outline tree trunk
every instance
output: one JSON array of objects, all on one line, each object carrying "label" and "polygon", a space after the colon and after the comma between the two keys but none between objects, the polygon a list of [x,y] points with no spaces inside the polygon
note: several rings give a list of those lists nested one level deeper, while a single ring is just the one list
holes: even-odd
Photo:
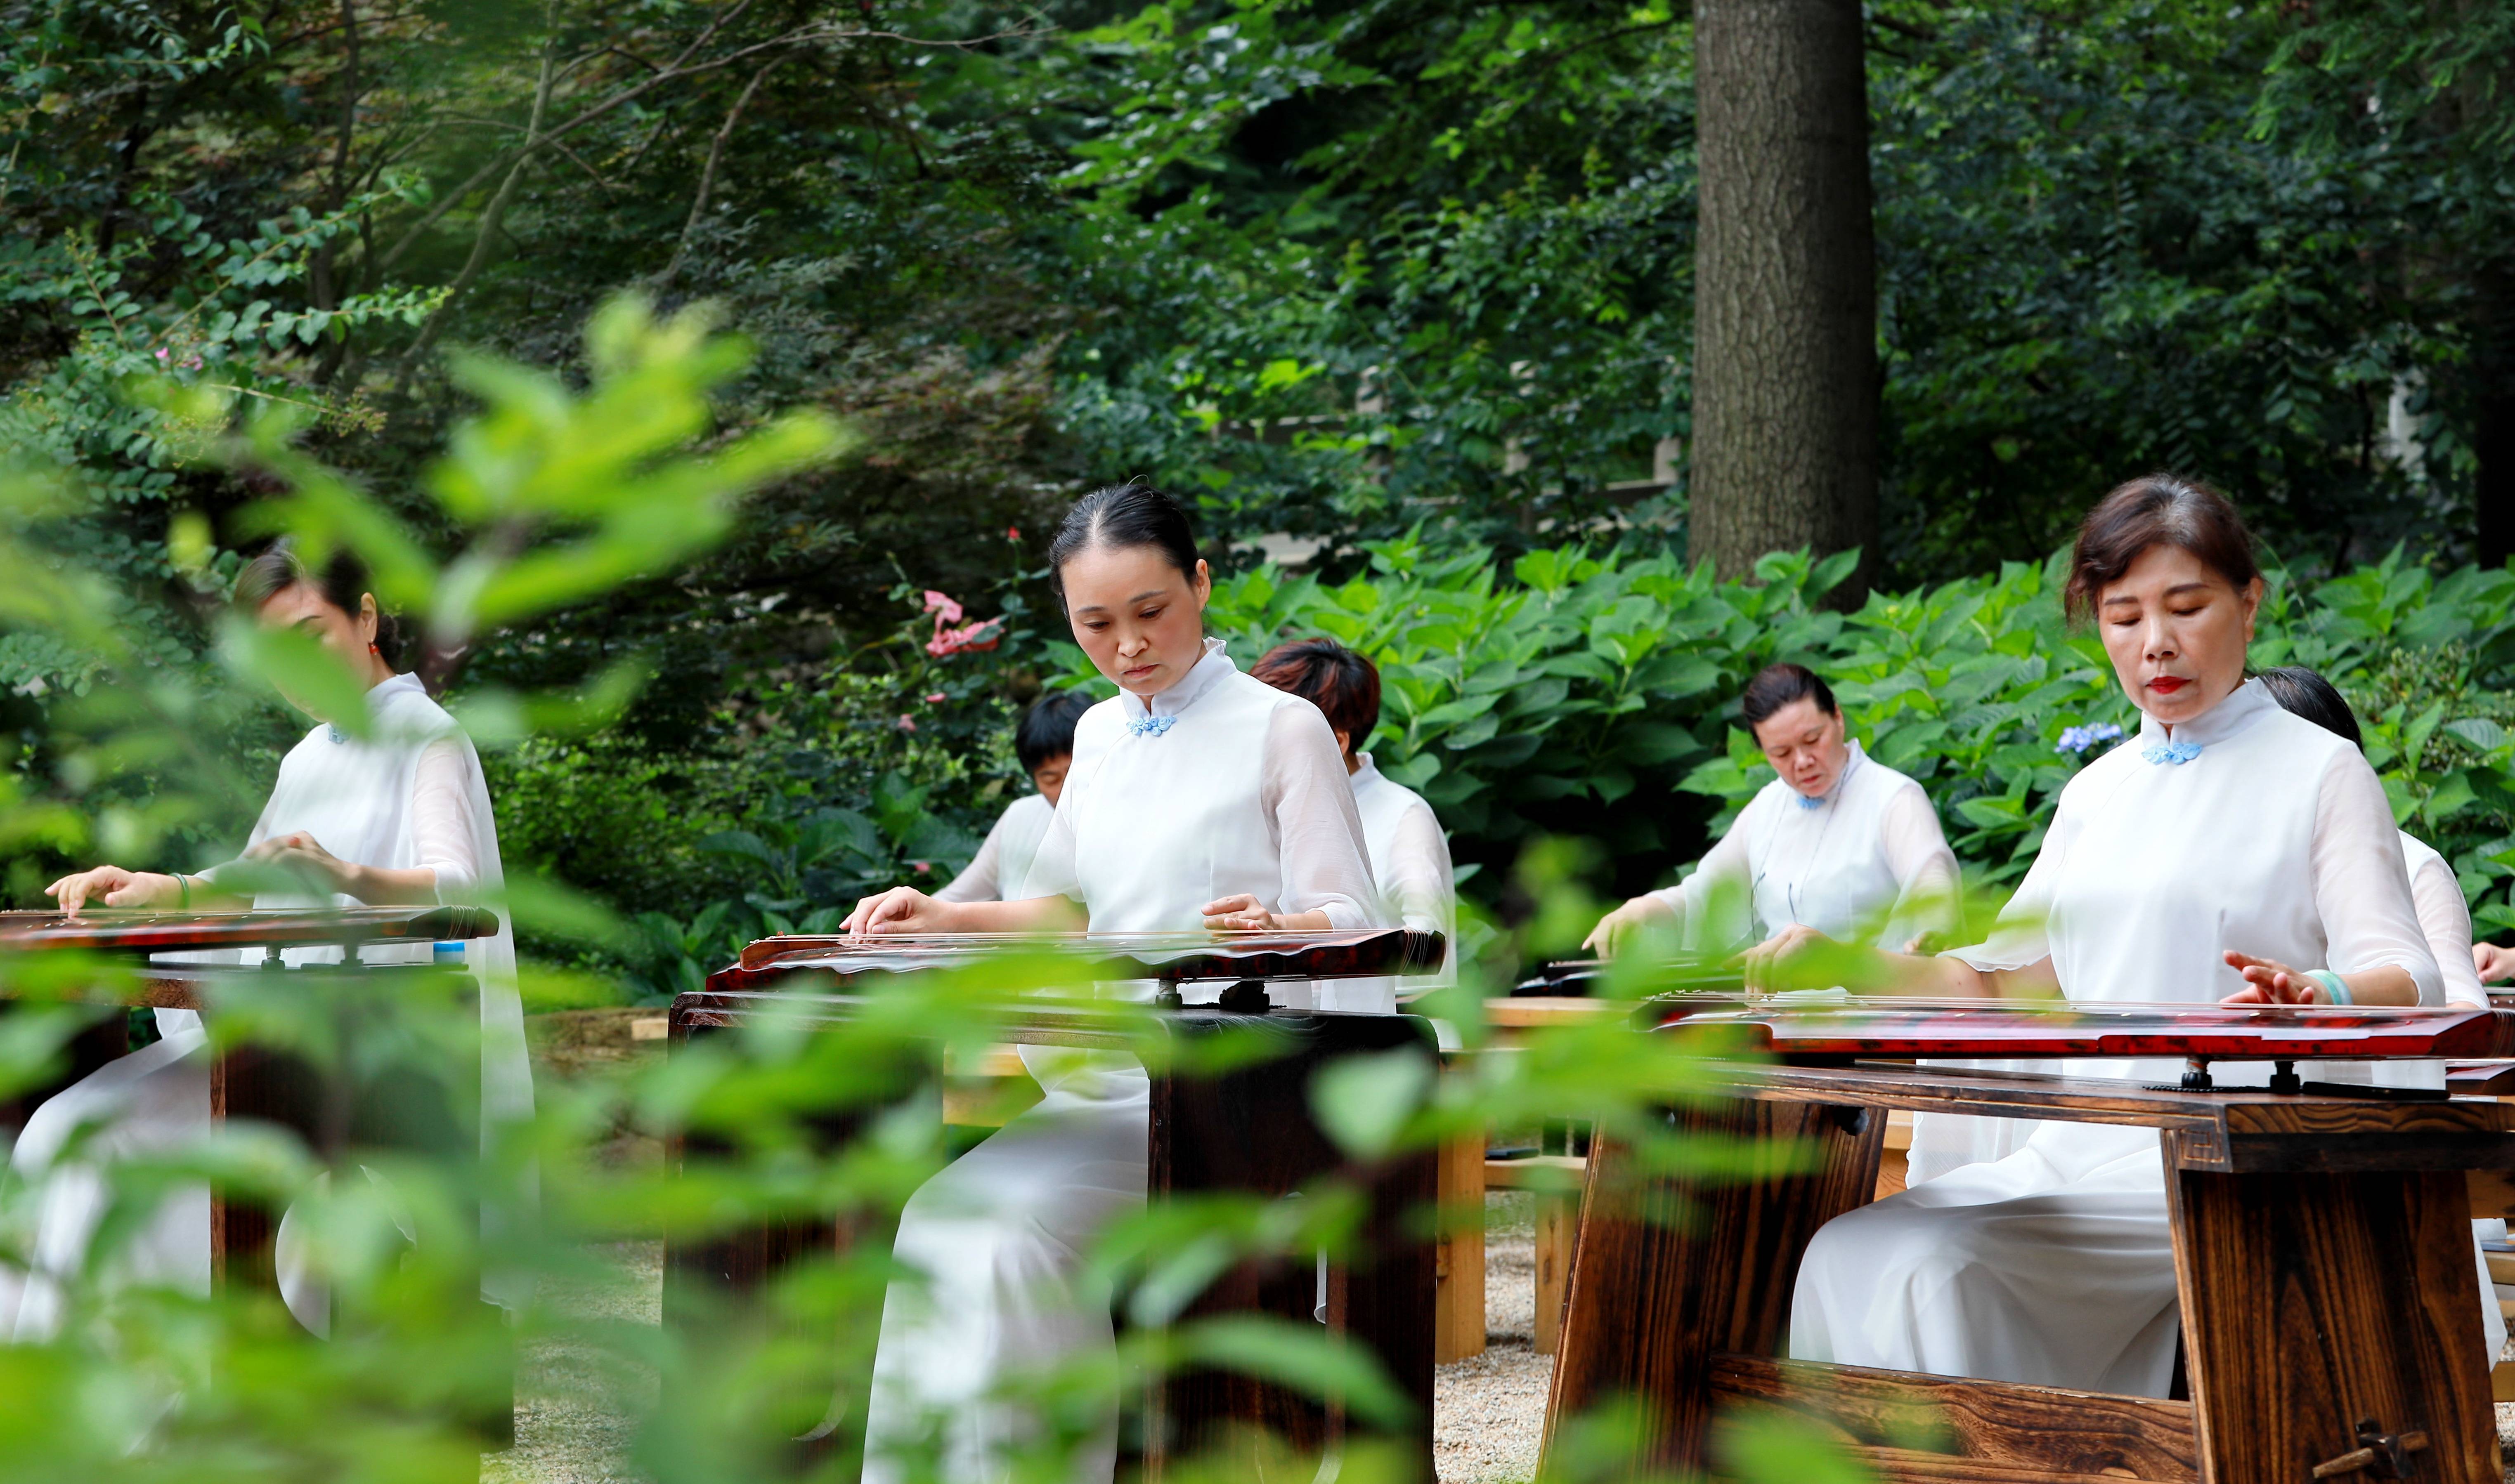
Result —
[{"label": "tree trunk", "polygon": [[[1874,542],[1876,519],[1876,306],[1862,12],[1858,0],[1699,0],[1695,31],[1700,163],[1690,535],[1692,556],[1711,559],[1722,577],[1747,573],[1767,551],[1812,547],[1821,555]],[[1845,590],[1865,588],[1865,569]]]}]

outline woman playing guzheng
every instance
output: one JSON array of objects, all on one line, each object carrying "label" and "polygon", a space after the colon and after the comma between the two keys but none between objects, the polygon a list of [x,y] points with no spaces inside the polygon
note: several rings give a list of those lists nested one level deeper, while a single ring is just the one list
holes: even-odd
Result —
[{"label": "woman playing guzheng", "polygon": [[[368,736],[354,737],[301,702],[318,723],[282,759],[274,788],[238,862],[201,874],[135,873],[109,864],[64,878],[46,888],[68,913],[94,902],[120,908],[298,909],[495,901],[504,886],[495,824],[480,763],[470,741],[413,675],[396,673],[386,654],[393,636],[354,556],[339,553],[317,572],[283,541],[244,566],[235,603],[263,625],[294,628],[316,639],[367,685]],[[196,1011],[157,1010],[161,1041],[111,1063],[43,1104],[28,1121],[11,1160],[16,1176],[44,1189],[33,1262],[13,1325],[20,1338],[46,1335],[59,1318],[55,1277],[79,1266],[103,1207],[99,1161],[169,1148],[205,1134],[210,1122],[209,1056]],[[480,986],[483,1126],[531,1116],[532,1092],[509,926],[464,945],[464,959]],[[211,1265],[208,1193],[199,1187],[169,1200],[149,1228],[122,1251],[120,1271],[130,1279],[208,1291]],[[302,1319],[323,1329],[321,1290],[303,1282],[282,1227],[282,1291]],[[304,886],[246,896],[225,884],[242,867],[255,876],[290,875]],[[364,948],[362,961],[429,960],[431,944]],[[286,949],[289,964],[339,962],[337,946]],[[57,1160],[83,1126],[97,1127],[72,1160]]]},{"label": "woman playing guzheng", "polygon": [[1953,925],[1958,873],[1933,806],[1918,782],[1868,757],[1859,742],[1846,739],[1843,718],[1829,685],[1812,672],[1796,664],[1775,664],[1755,676],[1740,698],[1742,716],[1778,776],[1753,797],[1694,874],[1678,885],[1631,899],[1600,921],[1586,945],[1610,955],[1653,924],[1666,927],[1687,949],[1717,953],[1759,943],[1798,925],[1830,936],[1899,947]]},{"label": "woman playing guzheng", "polygon": [[[1456,893],[1447,838],[1431,806],[1418,794],[1381,773],[1369,753],[1359,751],[1379,722],[1381,682],[1369,658],[1327,638],[1279,644],[1252,667],[1252,677],[1317,704],[1333,729],[1350,779],[1377,886],[1389,912],[1406,928],[1444,935],[1444,959],[1437,973],[1409,978],[1404,986],[1411,995],[1456,983]],[[1395,1010],[1396,981],[1376,977],[1320,983],[1319,1008],[1388,1011]]]},{"label": "woman playing guzheng", "polygon": [[[2259,1000],[2398,1005],[2442,1003],[2443,981],[2416,917],[2391,810],[2372,769],[2349,743],[2283,710],[2243,669],[2261,590],[2249,536],[2230,503],[2206,486],[2157,474],[2116,488],[2085,518],[2066,594],[2073,614],[2093,618],[2123,688],[2144,715],[2139,737],[2091,763],[2067,784],[2036,862],[1987,942],[1928,959],[1876,953],[1862,988],[1972,997],[2063,995],[2075,1003]],[[2169,1390],[2178,1324],[2176,1282],[2157,1132],[2047,1121],[2007,1158],[1964,1167],[1835,1219],[1819,1232],[1798,1274],[1790,1351],[1803,1359],[2160,1397]],[[2071,1073],[2170,1081],[2175,1069],[2162,1064],[2072,1062]],[[1788,982],[1796,941],[1754,968],[1770,982]]]},{"label": "woman playing guzheng", "polygon": [[[1095,931],[1332,929],[1383,926],[1352,794],[1333,732],[1316,706],[1241,674],[1202,626],[1212,581],[1180,504],[1159,489],[1134,483],[1098,490],[1076,504],[1051,547],[1051,569],[1076,640],[1121,693],[1091,708],[1076,726],[1071,772],[1029,876],[1030,900],[946,903],[905,886],[863,900],[847,921],[851,933],[944,932],[1088,928]],[[924,1185],[903,1210],[894,1255],[929,1281],[894,1286],[885,1305],[868,1424],[867,1481],[894,1480],[930,1424],[942,1427],[941,1477],[974,1481],[1006,1477],[1010,1451],[1037,1432],[1030,1415],[1003,1400],[1001,1388],[1114,1343],[1107,1294],[1093,1285],[1085,1264],[1099,1231],[1146,1200],[1149,1084],[1133,1058],[1024,1048],[1023,1056],[1047,1096]],[[1081,1461],[1077,1478],[1107,1481],[1116,1467],[1114,1396],[1105,1433]]]}]

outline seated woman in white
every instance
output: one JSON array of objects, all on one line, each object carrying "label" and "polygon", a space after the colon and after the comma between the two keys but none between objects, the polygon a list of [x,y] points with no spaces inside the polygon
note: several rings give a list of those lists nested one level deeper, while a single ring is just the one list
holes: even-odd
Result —
[{"label": "seated woman in white", "polygon": [[1332,980],[1316,985],[1319,1009],[1391,1012],[1400,998],[1410,999],[1456,983],[1456,894],[1447,838],[1428,802],[1378,771],[1369,753],[1355,751],[1379,723],[1381,705],[1380,677],[1369,659],[1330,639],[1317,639],[1279,644],[1251,668],[1252,677],[1316,704],[1333,729],[1350,779],[1377,886],[1385,906],[1402,927],[1444,935],[1444,960],[1435,973],[1393,979]]},{"label": "seated woman in white", "polygon": [[1767,941],[1788,928],[1802,925],[1834,938],[1900,947],[1955,926],[1958,871],[1929,799],[1917,781],[1867,757],[1858,741],[1846,741],[1843,719],[1827,682],[1802,666],[1777,663],[1753,677],[1741,698],[1742,715],[1778,776],[1754,796],[1693,875],[1678,885],[1632,898],[1600,921],[1585,945],[1610,956],[1649,927],[1669,930],[1686,949],[1716,954]]},{"label": "seated woman in white", "polygon": [[[1076,727],[1072,768],[1029,878],[1030,900],[946,903],[905,886],[863,900],[846,925],[861,933],[1031,930],[1334,929],[1384,926],[1364,849],[1360,821],[1333,733],[1315,706],[1242,675],[1202,628],[1211,580],[1180,504],[1158,489],[1133,484],[1096,491],[1075,505],[1051,547],[1051,568],[1076,639],[1121,693],[1089,709]],[[1114,1348],[1108,1293],[1092,1285],[1085,1266],[1098,1233],[1146,1199],[1149,1087],[1133,1058],[1025,1048],[1024,1057],[1047,1096],[923,1186],[904,1208],[894,1255],[929,1281],[894,1286],[885,1303],[867,1431],[867,1481],[897,1480],[929,1428],[940,1426],[941,1477],[976,1482],[1006,1478],[1010,1450],[1037,1434],[1038,1421],[1007,1394],[1076,1355]],[[1106,1482],[1115,1472],[1115,1394],[1109,1395],[1103,1433],[1080,1461],[1078,1478]]]},{"label": "seated woman in white", "polygon": [[[199,874],[142,873],[107,865],[61,879],[46,889],[69,913],[93,901],[119,908],[316,908],[496,901],[504,888],[494,820],[479,759],[468,739],[413,675],[395,673],[383,652],[392,636],[355,558],[342,553],[316,573],[283,541],[247,564],[237,583],[237,603],[263,624],[311,634],[367,683],[368,737],[354,738],[301,702],[319,723],[287,754],[240,862]],[[161,1041],[109,1064],[36,1109],[11,1159],[16,1176],[44,1190],[30,1276],[9,1326],[21,1340],[49,1335],[59,1320],[59,1281],[83,1263],[105,1196],[99,1166],[118,1156],[173,1148],[206,1134],[210,1119],[209,1059],[197,1012],[157,1010]],[[480,984],[483,1139],[494,1123],[530,1117],[532,1093],[509,926],[465,945],[466,964]],[[199,1187],[173,1197],[115,1259],[119,1278],[207,1293],[210,1276],[209,1194]],[[283,1232],[283,1291],[302,1319],[322,1330],[322,1298],[290,1260]],[[293,877],[303,888],[240,895],[222,876]],[[363,962],[428,961],[431,944],[362,949]],[[339,962],[339,948],[287,949],[288,964]]]},{"label": "seated woman in white", "polygon": [[[2067,785],[2039,856],[1989,942],[1927,959],[1873,951],[1857,987],[1908,994],[2062,996],[2074,1001],[2441,1003],[2442,977],[2415,916],[2392,814],[2374,773],[2348,743],[2284,711],[2242,672],[2261,589],[2248,535],[2230,504],[2207,487],[2158,474],[2118,487],[2088,516],[2078,541],[2068,594],[2073,613],[2093,616],[2123,689],[2144,714],[2140,738],[2093,762]],[[2179,1321],[2159,1138],[2154,1130],[2045,1122],[2009,1157],[1958,1170],[1829,1222],[1809,1248],[1796,1285],[1790,1334],[1794,1358],[2164,1397],[2167,1393]],[[1764,984],[1789,984],[1798,950],[1816,935],[1800,928],[1758,967]],[[2079,1062],[2073,1074],[2171,1080],[2166,1064]]]},{"label": "seated woman in white", "polygon": [[1089,695],[1069,690],[1042,697],[1026,710],[1013,734],[1016,756],[1038,791],[1009,804],[968,867],[932,896],[943,901],[1021,900],[1029,869],[1047,833],[1072,761],[1074,729],[1078,719],[1093,703]]}]

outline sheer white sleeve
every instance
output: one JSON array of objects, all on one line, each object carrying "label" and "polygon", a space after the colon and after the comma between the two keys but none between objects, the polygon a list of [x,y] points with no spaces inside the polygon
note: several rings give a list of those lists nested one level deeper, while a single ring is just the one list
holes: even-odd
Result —
[{"label": "sheer white sleeve", "polygon": [[1277,910],[1286,914],[1322,910],[1339,930],[1390,925],[1373,878],[1359,815],[1340,751],[1322,714],[1306,703],[1276,706],[1269,719],[1259,796],[1274,833],[1282,875]]},{"label": "sheer white sleeve", "polygon": [[475,891],[482,874],[474,844],[486,835],[474,815],[474,798],[486,796],[475,789],[474,756],[459,738],[448,736],[429,743],[420,755],[414,773],[411,820],[415,866],[434,870],[436,897],[440,903],[461,902]]},{"label": "sheer white sleeve", "polygon": [[[1062,895],[1080,906],[1086,906],[1080,882],[1071,811],[1066,805],[1055,809],[1024,882],[1024,900]],[[1078,773],[1070,773],[1060,804],[1065,805],[1077,798],[1077,790],[1086,784]]]},{"label": "sheer white sleeve", "polygon": [[2419,1004],[2444,1003],[2444,980],[2413,907],[2398,830],[2377,776],[2357,751],[2336,751],[2320,783],[2310,863],[2315,900],[2327,943],[2327,964],[2298,969],[2325,968],[2346,974],[2388,966],[2409,971],[2417,986]]},{"label": "sheer white sleeve", "polygon": [[1951,933],[1961,922],[1958,898],[1960,876],[1958,863],[1945,839],[1939,819],[1924,791],[1917,785],[1899,789],[1883,810],[1879,824],[1882,847],[1888,866],[1899,885],[1897,901],[1881,943],[1896,950],[1913,937],[1925,932]]},{"label": "sheer white sleeve", "polygon": [[2479,980],[2472,954],[2472,926],[2466,899],[2450,864],[2433,852],[2418,854],[2410,869],[2411,891],[2417,920],[2441,972],[2446,1003],[2490,1009],[2487,993]]},{"label": "sheer white sleeve", "polygon": [[2048,928],[2056,888],[2071,841],[2076,832],[2069,795],[2065,793],[2032,867],[1994,926],[1991,935],[1980,944],[1947,950],[1943,956],[1955,958],[1983,972],[2024,969],[2053,956]]},{"label": "sheer white sleeve", "polygon": [[1733,925],[1737,931],[1711,931],[1711,916],[1740,917],[1752,885],[1748,846],[1768,796],[1760,791],[1740,813],[1724,836],[1703,856],[1694,873],[1676,885],[1648,893],[1667,905],[1677,917],[1681,941],[1689,948],[1722,947],[1730,937],[1745,936],[1746,922]]},{"label": "sheer white sleeve", "polygon": [[1429,805],[1411,802],[1398,819],[1386,861],[1373,861],[1380,891],[1388,910],[1408,928],[1449,934],[1454,930],[1455,897],[1452,861],[1446,838]]},{"label": "sheer white sleeve", "polygon": [[1010,808],[998,817],[969,864],[946,886],[932,893],[933,899],[954,902],[992,901],[1003,899],[1003,885],[999,880],[1005,836],[1012,816]]}]

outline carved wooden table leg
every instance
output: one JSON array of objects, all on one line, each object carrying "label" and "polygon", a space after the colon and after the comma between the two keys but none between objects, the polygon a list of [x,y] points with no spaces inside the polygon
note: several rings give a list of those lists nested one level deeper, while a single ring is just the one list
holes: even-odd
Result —
[{"label": "carved wooden table leg", "polygon": [[1553,1429],[1597,1404],[1629,1394],[1644,1407],[1652,1444],[1633,1471],[1654,1465],[1690,1469],[1707,1465],[1713,1353],[1778,1356],[1786,1345],[1789,1310],[1798,1266],[1809,1241],[1825,1222],[1867,1202],[1874,1191],[1885,1127],[1883,1110],[1731,1099],[1669,1112],[1675,1133],[1812,1143],[1818,1160],[1808,1173],[1781,1175],[1782,1145],[1768,1141],[1762,1169],[1729,1184],[1644,1178],[1631,1148],[1602,1133],[1591,1144],[1582,1216],[1547,1415],[1549,1450]]},{"label": "carved wooden table leg", "polygon": [[2169,1184],[2193,1396],[2206,1484],[2299,1484],[2314,1477],[2380,1479],[2382,1471],[2315,1469],[2367,1449],[2370,1465],[2412,1445],[2369,1446],[2424,1432],[2424,1447],[2415,1450],[2416,1477],[2445,1484],[2495,1484],[2502,1478],[2491,1401],[2490,1358],[2484,1355],[2466,1183],[2461,1173],[2233,1174],[2181,1170]]}]

